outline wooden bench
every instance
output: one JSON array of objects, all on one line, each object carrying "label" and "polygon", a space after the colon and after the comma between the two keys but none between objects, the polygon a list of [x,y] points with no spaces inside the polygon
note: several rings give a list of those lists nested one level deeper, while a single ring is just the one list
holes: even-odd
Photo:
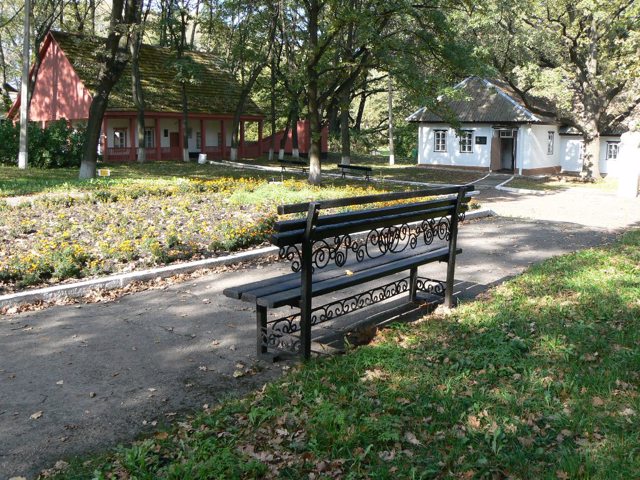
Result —
[{"label": "wooden bench", "polygon": [[347,170],[354,172],[363,172],[366,177],[366,181],[370,179],[370,175],[372,171],[372,168],[367,166],[363,166],[348,164],[336,164],[341,170],[342,174],[342,178],[345,178],[345,174]]},{"label": "wooden bench", "polygon": [[[306,359],[311,355],[311,327],[406,292],[412,302],[419,291],[437,295],[448,307],[453,305],[452,292],[456,257],[461,251],[456,247],[458,223],[464,216],[473,186],[462,186],[419,191],[395,193],[280,206],[277,211],[281,215],[306,213],[306,217],[280,221],[275,224],[271,242],[280,248],[280,258],[290,260],[293,273],[225,289],[226,296],[255,304],[257,313],[257,348],[259,357],[268,357],[271,349],[287,349],[297,351]],[[312,306],[314,298],[374,281],[378,283],[356,294],[318,306]],[[439,261],[448,263],[446,281],[418,277],[417,267]],[[273,320],[268,318],[268,310],[286,306],[297,308],[299,312]],[[379,279],[395,276],[390,282],[379,286]],[[398,279],[396,274],[409,271],[409,276]],[[342,211],[324,214],[325,210],[337,208]]]},{"label": "wooden bench", "polygon": [[305,174],[308,167],[308,163],[302,160],[288,159],[277,159],[281,167],[281,173],[285,172],[286,168],[290,168],[303,171],[301,172]]}]

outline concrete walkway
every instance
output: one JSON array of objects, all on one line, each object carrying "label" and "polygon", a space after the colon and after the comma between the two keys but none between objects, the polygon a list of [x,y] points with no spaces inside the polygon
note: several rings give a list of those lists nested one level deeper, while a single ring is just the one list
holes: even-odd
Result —
[{"label": "concrete walkway", "polygon": [[[122,442],[129,442],[139,435],[230,395],[240,395],[278,377],[288,364],[265,365],[255,362],[255,315],[252,306],[228,299],[221,294],[224,287],[288,272],[284,263],[203,277],[191,282],[123,297],[111,303],[64,306],[0,318],[0,480],[14,476],[34,477],[40,470],[70,456],[102,451]],[[596,196],[588,200],[583,192],[525,197],[485,190],[479,200],[502,214],[533,219],[501,217],[467,222],[461,227],[459,244],[465,252],[458,258],[457,287],[461,298],[469,298],[521,272],[530,264],[560,254],[612,241],[620,230],[640,223],[640,200],[630,201],[619,210],[620,201],[612,196]],[[422,273],[440,277],[444,266],[428,267]]]}]

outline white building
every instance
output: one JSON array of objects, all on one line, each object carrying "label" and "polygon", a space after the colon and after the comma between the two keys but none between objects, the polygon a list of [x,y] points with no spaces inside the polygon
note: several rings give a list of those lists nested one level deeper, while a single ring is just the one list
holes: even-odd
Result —
[{"label": "white building", "polygon": [[[455,88],[462,90],[463,99],[452,100],[443,105],[460,123],[459,132],[444,121],[442,117],[429,111],[424,107],[408,117],[406,121],[419,123],[418,136],[418,163],[443,166],[509,172],[525,175],[566,172],[579,173],[582,169],[583,140],[576,130],[562,125],[553,116],[536,114],[529,110],[509,86],[501,82],[473,77],[468,77]],[[600,171],[604,174],[615,174],[621,131],[600,137]]]}]

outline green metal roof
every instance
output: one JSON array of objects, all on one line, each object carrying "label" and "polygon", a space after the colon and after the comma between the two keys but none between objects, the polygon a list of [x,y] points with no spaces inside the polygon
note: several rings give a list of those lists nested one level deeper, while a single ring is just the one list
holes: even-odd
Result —
[{"label": "green metal roof", "polygon": [[[231,75],[219,68],[214,55],[198,52],[189,51],[184,54],[193,61],[193,81],[186,83],[188,110],[192,113],[233,115],[240,96],[241,87]],[[176,79],[175,54],[171,49],[146,45],[142,45],[140,51],[140,70],[146,110],[156,112],[182,112],[182,102],[181,83]],[[85,86],[91,92],[95,94],[100,63],[96,54],[104,48],[104,39],[61,32],[52,32],[52,36],[60,46]],[[131,68],[129,63],[118,82],[110,93],[108,105],[108,111],[130,111],[136,109],[132,97]],[[243,115],[263,116],[262,112],[252,100],[248,99],[245,104]]]}]

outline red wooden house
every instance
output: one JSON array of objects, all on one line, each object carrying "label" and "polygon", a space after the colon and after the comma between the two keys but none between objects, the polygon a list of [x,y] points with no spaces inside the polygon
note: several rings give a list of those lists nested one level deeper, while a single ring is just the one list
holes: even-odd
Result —
[{"label": "red wooden house", "polygon": [[[96,82],[98,63],[95,53],[101,49],[101,40],[62,32],[51,32],[43,43],[40,53],[43,59],[33,93],[30,109],[30,120],[45,123],[49,121],[65,119],[74,124],[86,123]],[[187,126],[188,150],[192,153],[206,153],[209,158],[228,158],[230,149],[232,116],[240,95],[240,87],[233,78],[219,67],[213,55],[188,51],[194,73],[194,81],[186,84],[189,112]],[[181,84],[176,80],[175,57],[169,49],[143,45],[140,52],[140,69],[145,101],[145,145],[147,159],[175,160],[182,157],[184,123],[182,117]],[[132,96],[130,67],[126,67],[120,80],[111,92],[102,128],[101,152],[105,161],[135,161],[137,143],[136,126],[136,110]],[[262,137],[263,115],[259,108],[249,99],[241,116],[239,153],[241,157],[258,157],[262,152]],[[20,97],[8,112],[8,118],[14,118],[19,111]],[[253,141],[245,141],[246,128],[251,128]]]}]

